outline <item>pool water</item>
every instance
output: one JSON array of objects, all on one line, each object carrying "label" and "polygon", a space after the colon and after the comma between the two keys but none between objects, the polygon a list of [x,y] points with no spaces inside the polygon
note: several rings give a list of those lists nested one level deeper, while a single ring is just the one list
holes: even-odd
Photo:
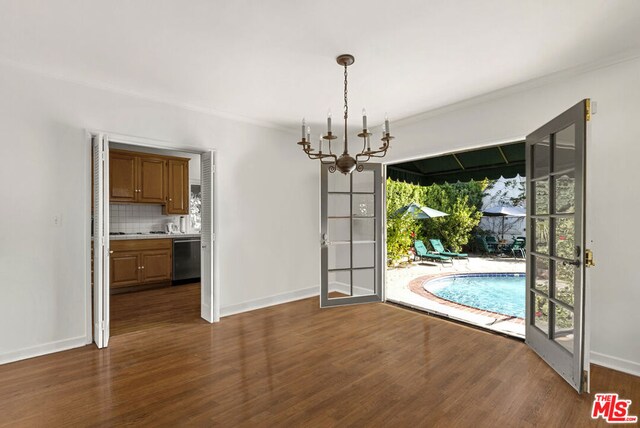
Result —
[{"label": "pool water", "polygon": [[465,274],[463,275],[453,275],[433,280],[424,284],[424,289],[439,297],[453,302],[472,307],[505,315],[525,318],[525,274]]}]

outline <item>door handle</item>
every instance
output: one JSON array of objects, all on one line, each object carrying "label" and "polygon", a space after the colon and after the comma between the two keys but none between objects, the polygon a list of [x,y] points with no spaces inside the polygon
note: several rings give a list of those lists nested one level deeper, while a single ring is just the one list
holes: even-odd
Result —
[{"label": "door handle", "polygon": [[330,243],[329,242],[327,238],[328,238],[326,233],[321,235],[321,246],[326,246]]},{"label": "door handle", "polygon": [[567,261],[563,261],[562,264],[565,265],[572,265],[578,267],[579,267],[581,263],[579,259],[574,260],[576,261],[570,261],[572,262]]}]

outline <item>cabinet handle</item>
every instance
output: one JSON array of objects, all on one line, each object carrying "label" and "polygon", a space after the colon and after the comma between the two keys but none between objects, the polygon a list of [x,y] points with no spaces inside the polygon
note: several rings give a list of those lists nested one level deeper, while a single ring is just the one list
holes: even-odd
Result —
[{"label": "cabinet handle", "polygon": [[141,269],[144,269],[146,267],[142,266]]},{"label": "cabinet handle", "polygon": [[141,268],[139,265],[137,269],[140,270]]},{"label": "cabinet handle", "polygon": [[173,199],[169,198],[169,202],[173,201],[171,200]]}]

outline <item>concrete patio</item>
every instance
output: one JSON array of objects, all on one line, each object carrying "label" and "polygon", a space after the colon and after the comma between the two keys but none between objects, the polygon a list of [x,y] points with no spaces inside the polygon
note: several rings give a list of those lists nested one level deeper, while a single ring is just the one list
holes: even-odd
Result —
[{"label": "concrete patio", "polygon": [[430,294],[422,289],[421,284],[425,281],[442,275],[460,273],[525,273],[525,260],[508,257],[490,257],[470,256],[468,260],[455,260],[453,264],[448,263],[444,265],[428,262],[413,262],[408,267],[387,268],[386,275],[386,299],[389,301],[472,324],[484,328],[516,337],[525,338],[525,325],[522,319],[505,316],[450,303]]}]

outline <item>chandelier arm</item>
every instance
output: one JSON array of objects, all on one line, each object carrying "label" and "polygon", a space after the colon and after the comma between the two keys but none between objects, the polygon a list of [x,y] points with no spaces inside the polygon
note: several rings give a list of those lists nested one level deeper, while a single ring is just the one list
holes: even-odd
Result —
[{"label": "chandelier arm", "polygon": [[334,159],[331,161],[323,161],[321,158],[321,164],[326,165],[335,165],[337,161],[337,157],[336,155],[332,155],[328,156],[328,155],[324,157],[330,157]]}]

